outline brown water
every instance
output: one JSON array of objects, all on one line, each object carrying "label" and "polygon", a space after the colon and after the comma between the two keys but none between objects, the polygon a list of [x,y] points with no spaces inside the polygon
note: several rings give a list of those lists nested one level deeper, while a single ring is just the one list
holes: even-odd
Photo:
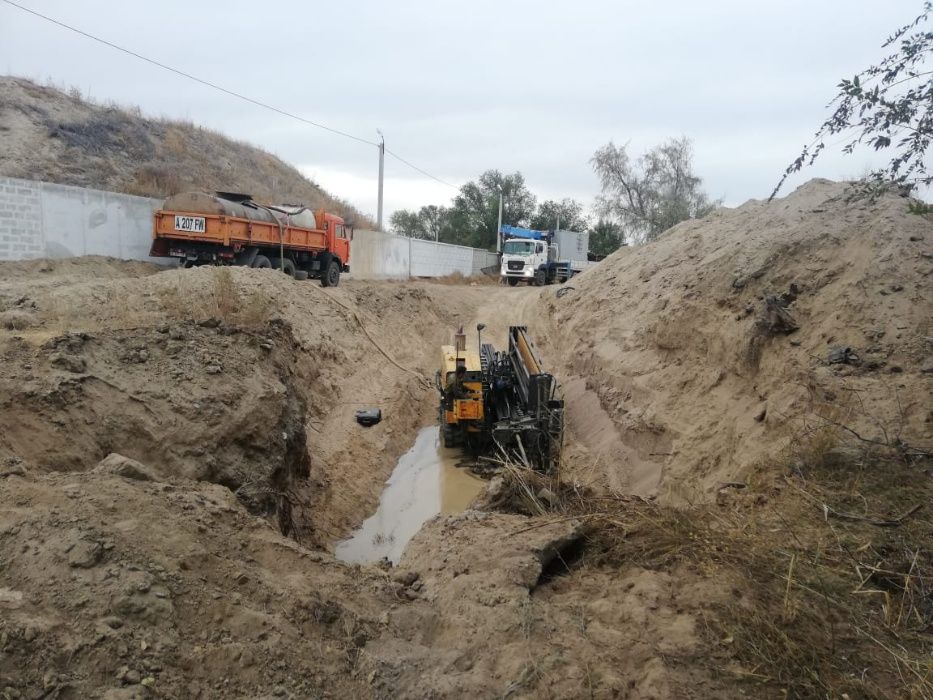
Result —
[{"label": "brown water", "polygon": [[374,563],[385,557],[397,564],[407,544],[427,520],[439,514],[453,514],[463,511],[486,483],[467,470],[455,466],[462,454],[459,450],[440,447],[439,426],[430,426],[420,431],[411,450],[402,456],[385,486],[378,508],[349,539],[341,541],[336,545],[335,554],[340,560],[357,563]]}]

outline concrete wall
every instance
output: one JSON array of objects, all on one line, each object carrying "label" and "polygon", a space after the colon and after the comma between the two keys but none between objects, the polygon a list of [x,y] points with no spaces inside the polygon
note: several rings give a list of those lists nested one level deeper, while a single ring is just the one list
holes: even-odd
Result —
[{"label": "concrete wall", "polygon": [[[175,265],[174,259],[149,257],[153,212],[161,206],[162,200],[54,184],[0,177],[0,260],[20,260],[44,257],[61,258],[85,255],[98,255]],[[351,275],[360,278],[402,278],[410,276],[443,276],[458,272],[466,276],[478,274],[482,268],[496,263],[496,255],[482,250],[406,238],[380,232],[361,230],[355,231],[351,249]]]},{"label": "concrete wall", "polygon": [[469,276],[481,274],[483,268],[496,264],[498,259],[495,253],[473,248],[404,237],[375,231],[357,230],[354,234],[351,252],[351,275],[364,278],[438,277],[458,273]]},{"label": "concrete wall", "polygon": [[152,214],[161,204],[160,200],[67,186],[0,177],[0,260],[18,260],[41,257],[61,258],[85,255],[103,255],[126,259],[146,260],[165,264],[165,260],[148,257],[152,224]]}]

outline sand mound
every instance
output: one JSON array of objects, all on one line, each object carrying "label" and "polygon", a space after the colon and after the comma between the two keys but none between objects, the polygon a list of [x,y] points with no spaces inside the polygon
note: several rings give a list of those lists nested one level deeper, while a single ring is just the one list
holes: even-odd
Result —
[{"label": "sand mound", "polygon": [[680,500],[711,493],[720,482],[745,478],[750,467],[780,450],[794,433],[838,423],[873,441],[930,443],[933,298],[931,294],[933,223],[909,212],[907,199],[890,193],[873,202],[849,199],[846,184],[814,179],[784,199],[770,203],[755,201],[677,226],[652,245],[619,251],[571,283],[576,288],[558,299],[553,291],[545,295],[557,329],[549,356],[563,358],[571,429],[590,450],[577,461],[577,474],[616,489]]}]

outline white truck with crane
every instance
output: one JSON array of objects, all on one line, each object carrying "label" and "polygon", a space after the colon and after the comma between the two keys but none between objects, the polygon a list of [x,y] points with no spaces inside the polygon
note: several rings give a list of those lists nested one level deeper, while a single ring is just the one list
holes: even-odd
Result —
[{"label": "white truck with crane", "polygon": [[562,283],[588,267],[588,233],[558,230],[542,231],[505,225],[500,230],[501,253],[500,270],[501,279],[512,287],[520,282],[540,286],[553,283]]}]

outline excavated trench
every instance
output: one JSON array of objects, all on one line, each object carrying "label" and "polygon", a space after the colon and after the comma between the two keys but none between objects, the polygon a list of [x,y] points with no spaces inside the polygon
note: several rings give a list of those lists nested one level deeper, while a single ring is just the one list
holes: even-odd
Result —
[{"label": "excavated trench", "polygon": [[463,511],[485,485],[484,481],[456,464],[462,458],[458,450],[441,447],[438,426],[434,425],[420,430],[411,449],[400,458],[382,493],[377,510],[348,538],[337,543],[335,553],[340,560],[355,563],[376,563],[384,558],[397,565],[406,546],[426,521],[437,515],[449,515]]}]

